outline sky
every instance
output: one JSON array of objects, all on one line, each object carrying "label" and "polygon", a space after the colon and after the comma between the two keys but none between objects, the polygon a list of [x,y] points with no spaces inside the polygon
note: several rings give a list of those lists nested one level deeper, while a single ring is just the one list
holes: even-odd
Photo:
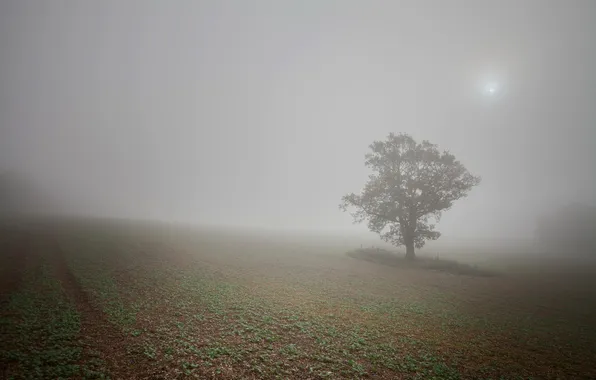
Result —
[{"label": "sky", "polygon": [[427,139],[454,154],[482,183],[444,215],[438,228],[447,237],[520,237],[532,232],[537,213],[569,201],[596,203],[596,1],[525,1],[295,1],[273,0],[152,1],[146,0],[58,1],[4,0],[0,4],[0,170],[16,170],[34,179],[45,191],[67,200],[72,209],[97,215],[285,228],[366,231],[366,225],[354,226],[350,215],[337,209],[342,195],[360,190],[369,173],[363,164],[368,145],[392,132],[407,132],[417,139]]}]

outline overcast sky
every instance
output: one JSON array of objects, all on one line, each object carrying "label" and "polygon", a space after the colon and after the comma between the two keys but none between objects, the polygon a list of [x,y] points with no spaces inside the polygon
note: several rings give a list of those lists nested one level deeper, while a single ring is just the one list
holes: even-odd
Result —
[{"label": "overcast sky", "polygon": [[[359,190],[368,176],[362,160],[371,142],[393,132],[405,132],[448,149],[484,182],[446,213],[438,229],[447,237],[519,236],[533,230],[534,215],[551,204],[574,200],[596,202],[596,1],[363,1],[245,1],[118,1],[47,1],[5,0],[0,2],[0,170],[15,169],[34,177],[46,190],[64,195],[82,210],[108,215],[264,226],[365,230],[366,226],[352,227],[351,217],[337,209],[342,194]],[[493,96],[485,92],[489,85],[496,87]]]}]

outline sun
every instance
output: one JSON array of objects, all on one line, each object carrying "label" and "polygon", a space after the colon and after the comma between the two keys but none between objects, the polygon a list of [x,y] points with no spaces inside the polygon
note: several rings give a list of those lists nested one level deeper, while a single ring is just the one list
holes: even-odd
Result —
[{"label": "sun", "polygon": [[499,89],[499,87],[497,83],[493,82],[485,84],[483,91],[485,95],[489,96],[493,96],[497,94]]}]

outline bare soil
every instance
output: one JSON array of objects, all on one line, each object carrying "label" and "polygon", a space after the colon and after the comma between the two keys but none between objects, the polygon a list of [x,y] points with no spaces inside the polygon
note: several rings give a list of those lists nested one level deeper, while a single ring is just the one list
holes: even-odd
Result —
[{"label": "bare soil", "polygon": [[58,242],[52,241],[54,247],[53,264],[56,270],[56,274],[60,280],[67,295],[75,304],[81,319],[80,342],[83,349],[81,364],[92,363],[99,360],[105,362],[105,368],[99,368],[121,379],[157,378],[154,372],[151,377],[144,376],[149,364],[147,358],[143,356],[128,350],[131,345],[131,339],[109,321],[103,311],[91,301],[89,295],[85,292],[68,266]]},{"label": "bare soil", "polygon": [[1,244],[2,255],[0,255],[0,267],[2,268],[0,274],[0,310],[3,308],[12,292],[19,287],[24,270],[26,266],[29,253],[29,236],[22,232],[11,234],[4,232]]},{"label": "bare soil", "polygon": [[[24,270],[36,260],[28,251],[34,239],[49,239],[52,247],[51,262],[63,289],[80,315],[81,365],[94,366],[116,379],[222,378],[227,379],[293,378],[298,379],[350,378],[409,379],[421,378],[466,379],[511,378],[568,379],[596,379],[596,276],[584,268],[492,276],[471,276],[413,267],[370,262],[340,254],[325,254],[264,242],[219,240],[205,236],[197,240],[160,241],[156,236],[127,238],[119,236],[83,239],[73,235],[16,235],[2,241],[8,249],[1,260],[9,265],[0,283],[4,299],[18,288]],[[125,313],[134,314],[134,321],[126,329],[113,323],[107,314],[105,302],[94,298],[92,285],[84,285],[84,272],[72,267],[72,257],[89,249],[89,260],[100,259],[104,266],[97,268],[117,289],[107,297],[122,303]],[[81,241],[74,250],[65,248],[74,240]]]}]

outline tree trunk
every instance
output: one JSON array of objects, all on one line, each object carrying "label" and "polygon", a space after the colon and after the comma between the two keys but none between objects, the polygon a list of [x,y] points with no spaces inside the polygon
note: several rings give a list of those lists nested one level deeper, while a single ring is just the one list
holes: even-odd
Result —
[{"label": "tree trunk", "polygon": [[415,253],[415,249],[414,244],[413,242],[410,242],[406,243],[406,256],[405,254],[406,259],[410,260],[414,260],[416,258]]}]

